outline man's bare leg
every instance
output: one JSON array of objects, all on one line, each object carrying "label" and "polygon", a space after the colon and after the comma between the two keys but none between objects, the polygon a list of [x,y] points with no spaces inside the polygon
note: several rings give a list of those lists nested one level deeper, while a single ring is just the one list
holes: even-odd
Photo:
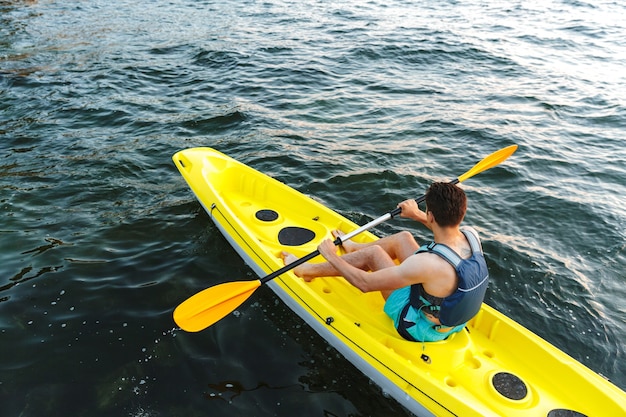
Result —
[{"label": "man's bare leg", "polygon": [[[415,253],[419,247],[413,236],[408,231],[403,231],[396,234],[384,237],[375,241],[366,243],[359,243],[349,240],[341,243],[347,253],[352,253],[374,245],[382,248],[392,259],[396,259],[402,262],[411,255]],[[340,237],[344,235],[344,233],[340,231],[333,231],[333,237]]]},{"label": "man's bare leg", "polygon": [[[374,245],[364,247],[359,250],[342,255],[342,259],[357,268],[367,271],[372,271],[394,266],[395,262],[380,246]],[[294,268],[294,273],[306,281],[310,281],[315,278],[329,276],[339,276],[340,274],[329,262],[322,262],[320,263],[304,263]],[[281,256],[286,266],[298,259],[296,256],[287,252],[282,252]]]}]

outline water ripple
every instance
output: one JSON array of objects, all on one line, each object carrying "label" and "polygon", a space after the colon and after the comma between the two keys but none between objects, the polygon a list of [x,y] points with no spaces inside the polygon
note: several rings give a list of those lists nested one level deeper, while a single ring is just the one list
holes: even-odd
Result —
[{"label": "water ripple", "polygon": [[[431,181],[454,179],[492,151],[515,143],[521,147],[510,160],[462,184],[471,199],[467,220],[481,231],[493,279],[486,301],[621,386],[626,388],[624,299],[626,150],[623,144],[626,48],[623,4],[609,0],[553,2],[383,2],[331,3],[320,1],[219,2],[178,0],[148,4],[124,0],[112,3],[99,0],[74,4],[28,1],[0,1],[0,209],[4,217],[0,232],[0,336],[13,342],[0,344],[0,414],[9,415],[119,415],[185,414],[190,411],[225,415],[252,413],[262,404],[270,414],[291,415],[313,410],[336,415],[406,415],[266,290],[223,325],[193,336],[175,330],[170,311],[183,299],[212,284],[253,276],[206,216],[171,162],[173,152],[192,146],[211,146],[283,181],[362,224],[394,208],[398,201],[421,195]],[[431,238],[422,227],[395,220],[375,228],[380,235],[408,228],[422,241]]]}]

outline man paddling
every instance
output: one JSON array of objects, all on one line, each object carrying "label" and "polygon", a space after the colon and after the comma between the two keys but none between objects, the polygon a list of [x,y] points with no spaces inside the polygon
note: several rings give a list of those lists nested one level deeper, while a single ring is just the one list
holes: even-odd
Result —
[{"label": "man paddling", "polygon": [[[386,301],[383,309],[393,320],[398,333],[407,340],[428,342],[443,340],[451,334],[462,330],[467,322],[479,311],[488,284],[488,271],[478,236],[473,228],[460,226],[466,212],[467,202],[465,192],[452,183],[436,182],[429,187],[425,197],[426,211],[420,210],[415,200],[407,200],[397,205],[402,209],[401,217],[413,219],[420,222],[433,232],[434,242],[420,247],[410,233],[405,231],[369,243],[341,242],[346,254],[339,256],[331,239],[324,240],[317,248],[326,261],[322,263],[305,263],[296,267],[293,273],[307,281],[324,276],[342,276],[362,292],[380,291]],[[293,262],[298,258],[284,251],[282,255],[285,265]],[[341,237],[341,232],[335,232],[335,237]]]}]

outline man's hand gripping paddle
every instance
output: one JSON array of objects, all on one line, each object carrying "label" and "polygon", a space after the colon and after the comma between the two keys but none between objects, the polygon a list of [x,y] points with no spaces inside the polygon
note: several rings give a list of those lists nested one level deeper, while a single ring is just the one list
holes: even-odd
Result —
[{"label": "man's hand gripping paddle", "polygon": [[[251,296],[259,286],[312,259],[320,254],[317,250],[258,280],[229,282],[212,286],[192,296],[180,304],[175,310],[173,314],[175,322],[182,329],[189,332],[198,332],[212,325],[233,311]],[[450,182],[454,184],[462,182],[475,175],[491,168],[501,163],[516,151],[518,145],[513,145],[495,152],[485,158],[475,165],[469,171]],[[401,213],[401,209],[397,208],[353,231],[336,239],[334,243],[338,245],[367,230],[392,218]],[[417,204],[425,201],[425,194],[416,199]]]}]

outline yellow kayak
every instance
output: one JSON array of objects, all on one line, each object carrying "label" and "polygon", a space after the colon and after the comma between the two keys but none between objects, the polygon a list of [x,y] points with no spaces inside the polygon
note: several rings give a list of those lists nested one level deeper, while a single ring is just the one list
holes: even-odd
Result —
[{"label": "yellow kayak", "polygon": [[[323,278],[307,283],[288,271],[266,282],[285,303],[353,364],[402,405],[418,416],[524,416],[563,417],[626,416],[626,394],[610,382],[512,320],[485,304],[464,330],[441,342],[419,343],[407,341],[397,334],[392,322],[383,311],[384,300],[379,293],[362,293],[340,277]],[[176,166],[217,227],[247,264],[261,277],[283,268],[280,253],[284,250],[301,257],[314,252],[322,239],[331,238],[331,231],[338,229],[347,233],[357,230],[359,226],[319,203],[282,183],[210,148],[192,148],[177,153],[172,157]],[[365,231],[353,237],[353,241],[362,242],[378,239],[372,233]],[[324,260],[318,256],[312,262]]]}]

